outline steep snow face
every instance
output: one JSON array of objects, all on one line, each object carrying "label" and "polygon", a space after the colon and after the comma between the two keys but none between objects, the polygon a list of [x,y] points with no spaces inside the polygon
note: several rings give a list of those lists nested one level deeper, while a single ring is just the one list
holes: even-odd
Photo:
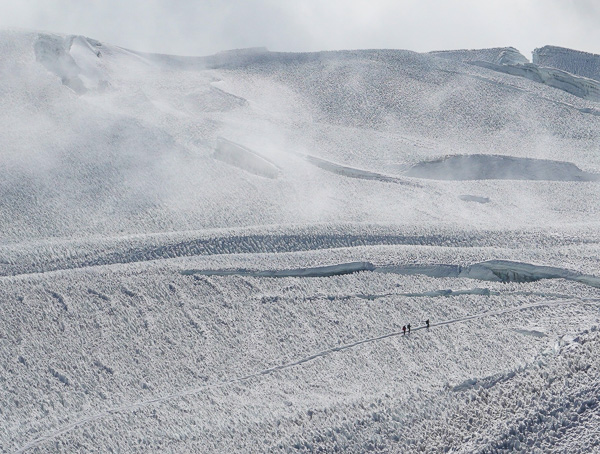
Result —
[{"label": "steep snow face", "polygon": [[532,62],[539,66],[559,69],[573,74],[600,81],[600,55],[554,46],[544,46],[533,51],[532,57]]},{"label": "steep snow face", "polygon": [[57,75],[64,84],[78,93],[83,93],[87,90],[93,89],[100,90],[106,88],[110,82],[105,79],[101,61],[102,53],[100,49],[102,45],[97,41],[80,36],[63,37],[54,35],[41,35],[37,40],[34,47],[37,61],[41,63],[50,71]]}]

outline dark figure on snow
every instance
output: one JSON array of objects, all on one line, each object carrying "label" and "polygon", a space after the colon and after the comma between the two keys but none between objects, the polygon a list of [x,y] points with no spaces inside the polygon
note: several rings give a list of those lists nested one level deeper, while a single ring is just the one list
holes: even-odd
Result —
[{"label": "dark figure on snow", "polygon": [[403,335],[407,334],[406,333],[406,328],[407,330],[406,326],[404,326],[402,327]]},{"label": "dark figure on snow", "polygon": [[411,326],[409,323],[407,326],[408,333],[410,334],[411,330]]},{"label": "dark figure on snow", "polygon": [[426,328],[429,329],[430,325],[430,323],[429,319],[425,321],[426,324]]}]

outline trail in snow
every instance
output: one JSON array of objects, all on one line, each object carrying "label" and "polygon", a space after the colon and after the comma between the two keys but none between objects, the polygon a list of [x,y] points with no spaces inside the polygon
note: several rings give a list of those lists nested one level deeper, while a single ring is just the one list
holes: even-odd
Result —
[{"label": "trail in snow", "polygon": [[[129,412],[152,405],[196,394],[209,389],[219,388],[289,369],[320,358],[357,347],[361,345],[404,335],[403,331],[396,331],[377,336],[363,339],[350,343],[329,348],[291,362],[265,369],[229,380],[193,388],[183,391],[119,406],[108,409],[102,412],[79,419],[68,424],[30,442],[18,449],[15,453],[21,453],[39,446],[45,443],[86,424],[106,418],[119,413]],[[516,307],[493,311],[488,311],[464,317],[430,324],[432,328],[470,321],[476,319],[499,315],[541,307],[551,307],[570,303],[597,304],[596,302],[587,301],[577,298],[568,300],[548,301],[527,304]],[[412,329],[413,332],[427,329],[424,325]]]}]

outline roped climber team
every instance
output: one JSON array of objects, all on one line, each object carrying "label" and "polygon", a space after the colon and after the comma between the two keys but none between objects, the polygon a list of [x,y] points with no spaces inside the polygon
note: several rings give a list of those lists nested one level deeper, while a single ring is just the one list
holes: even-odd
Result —
[{"label": "roped climber team", "polygon": [[[411,331],[411,325],[409,324],[402,326],[403,335],[407,335],[406,334],[408,330],[409,335]],[[425,322],[425,325],[428,330],[430,327],[430,322],[428,318]]]}]

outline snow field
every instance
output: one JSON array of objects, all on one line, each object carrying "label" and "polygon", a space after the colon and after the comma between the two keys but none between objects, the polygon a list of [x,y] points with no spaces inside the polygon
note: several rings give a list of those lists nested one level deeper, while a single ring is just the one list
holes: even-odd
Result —
[{"label": "snow field", "polygon": [[[500,69],[524,63],[516,50],[508,48],[429,54],[392,50],[280,53],[258,49],[227,52],[204,58],[144,54],[82,37],[33,32],[0,32],[0,329],[0,450],[4,452],[395,452],[593,452],[598,450],[598,330],[600,299],[598,292],[600,196],[600,109],[597,103]],[[403,337],[401,327],[410,322],[414,332]],[[487,67],[463,63],[472,60],[488,61]],[[546,68],[538,74],[567,74]]]},{"label": "snow field", "polygon": [[[183,275],[167,261],[151,270],[132,265],[118,265],[10,278],[4,288],[6,341],[19,345],[17,357],[5,357],[5,382],[10,384],[2,408],[9,409],[11,433],[23,434],[1,443],[16,448],[31,442],[45,449],[65,449],[70,446],[104,449],[120,445],[132,449],[161,449],[161,433],[181,434],[170,439],[167,450],[189,449],[200,444],[226,450],[237,446],[259,451],[257,440],[268,440],[272,449],[285,449],[275,442],[276,436],[288,440],[324,427],[314,415],[323,411],[330,418],[363,418],[365,402],[387,395],[395,402],[425,402],[431,393],[440,392],[452,376],[453,386],[473,377],[485,377],[529,363],[535,355],[565,333],[562,320],[569,320],[569,333],[584,329],[590,317],[598,317],[598,303],[581,301],[576,295],[586,294],[581,284],[558,280],[521,284],[486,283],[491,294],[407,297],[401,294],[452,288],[456,290],[473,288],[473,280],[382,274],[368,272],[323,278],[269,278]],[[408,337],[399,336],[402,324],[422,325],[425,318],[433,320],[431,331],[417,330]],[[435,324],[500,310],[513,311],[440,327]],[[64,427],[71,428],[48,441],[26,435],[31,432],[48,435]],[[292,253],[289,259],[306,261],[314,253]],[[538,337],[517,332],[532,327],[545,335]],[[111,431],[120,424],[128,424],[129,432]],[[24,303],[29,309],[26,315],[19,310]],[[197,409],[189,414],[179,406]],[[244,254],[238,260],[255,261]],[[308,411],[316,418],[311,427]],[[481,362],[482,351],[490,361]],[[310,403],[324,401],[324,408]],[[143,431],[146,442],[137,439]],[[280,261],[279,253],[269,259]],[[301,417],[302,425],[292,422]]]}]

